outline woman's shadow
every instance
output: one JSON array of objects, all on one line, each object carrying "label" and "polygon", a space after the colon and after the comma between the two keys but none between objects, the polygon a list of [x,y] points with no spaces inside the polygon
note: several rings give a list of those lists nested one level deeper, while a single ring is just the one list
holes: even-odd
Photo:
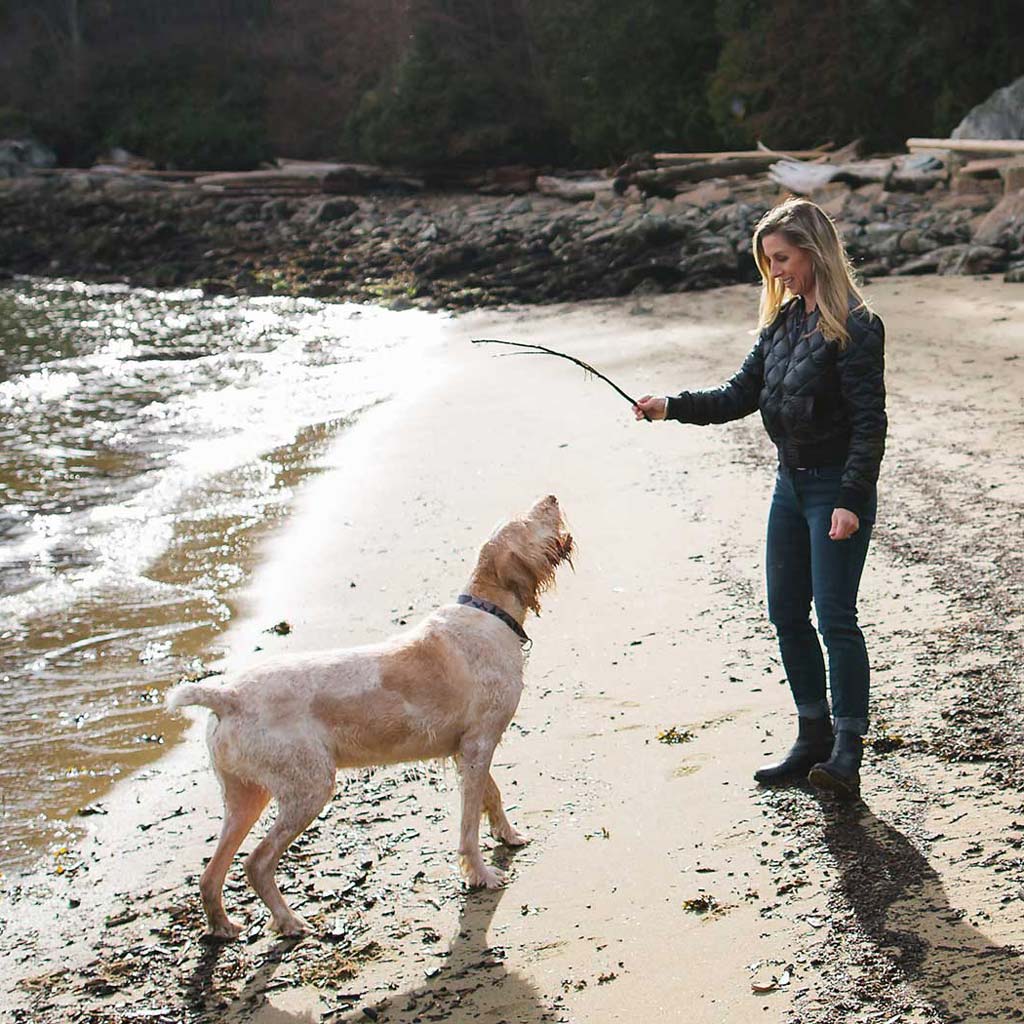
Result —
[{"label": "woman's shadow", "polygon": [[823,838],[841,872],[840,886],[863,930],[893,966],[896,980],[899,975],[948,1020],[1024,1020],[1024,954],[1014,947],[995,943],[963,918],[963,912],[951,906],[940,876],[908,839],[861,805],[827,812]]}]

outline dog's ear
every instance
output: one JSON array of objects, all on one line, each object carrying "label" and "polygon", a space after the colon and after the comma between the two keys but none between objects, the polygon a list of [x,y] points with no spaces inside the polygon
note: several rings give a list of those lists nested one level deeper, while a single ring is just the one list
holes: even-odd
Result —
[{"label": "dog's ear", "polygon": [[500,587],[512,593],[524,608],[539,613],[538,594],[543,582],[543,577],[551,572],[547,567],[541,572],[518,552],[510,548],[506,548],[496,556],[494,565],[496,581]]}]

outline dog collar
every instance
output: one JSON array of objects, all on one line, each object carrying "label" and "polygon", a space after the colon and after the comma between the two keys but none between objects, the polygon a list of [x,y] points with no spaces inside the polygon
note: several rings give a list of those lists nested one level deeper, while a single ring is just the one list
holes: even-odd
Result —
[{"label": "dog collar", "polygon": [[498,606],[486,600],[464,593],[457,596],[457,604],[466,605],[486,612],[496,617],[506,624],[520,638],[522,645],[532,644],[531,640],[516,620],[508,613]]}]

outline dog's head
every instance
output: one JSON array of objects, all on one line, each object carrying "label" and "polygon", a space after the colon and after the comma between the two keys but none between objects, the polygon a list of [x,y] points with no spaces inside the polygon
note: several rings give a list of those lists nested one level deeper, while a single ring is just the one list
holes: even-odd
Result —
[{"label": "dog's head", "polygon": [[557,567],[565,561],[572,565],[571,557],[574,551],[574,541],[566,526],[556,496],[549,495],[536,502],[528,512],[501,525],[481,549],[474,577],[475,584],[512,595],[524,609],[540,613],[539,597],[553,584]]}]

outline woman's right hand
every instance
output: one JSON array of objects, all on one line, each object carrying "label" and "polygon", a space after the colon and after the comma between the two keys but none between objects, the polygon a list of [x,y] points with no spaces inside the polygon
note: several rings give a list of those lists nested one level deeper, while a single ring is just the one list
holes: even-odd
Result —
[{"label": "woman's right hand", "polygon": [[636,420],[665,420],[667,412],[667,399],[663,397],[654,397],[650,395],[645,395],[637,400],[633,408]]}]

